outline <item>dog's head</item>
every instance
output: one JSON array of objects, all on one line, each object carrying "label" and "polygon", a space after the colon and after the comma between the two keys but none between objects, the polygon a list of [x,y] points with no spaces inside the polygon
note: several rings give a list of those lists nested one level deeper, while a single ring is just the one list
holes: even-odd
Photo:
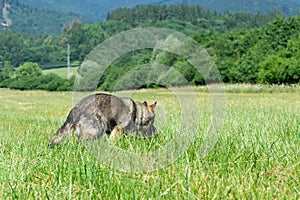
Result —
[{"label": "dog's head", "polygon": [[139,118],[137,121],[138,123],[137,127],[139,132],[142,132],[144,137],[150,137],[154,136],[157,132],[157,130],[154,125],[155,115],[154,111],[157,103],[156,101],[154,104],[150,105],[145,101],[145,102],[141,104],[140,112]]}]

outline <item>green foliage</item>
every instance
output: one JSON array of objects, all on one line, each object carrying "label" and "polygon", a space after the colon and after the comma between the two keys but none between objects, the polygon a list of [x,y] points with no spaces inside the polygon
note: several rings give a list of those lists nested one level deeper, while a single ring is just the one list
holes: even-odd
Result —
[{"label": "green foliage", "polygon": [[[61,13],[56,11],[52,11],[48,9],[41,9],[33,8],[23,5],[19,1],[13,0],[6,1],[0,0],[0,7],[1,13],[2,11],[4,1],[10,5],[8,10],[9,14],[8,18],[9,17],[13,23],[9,26],[0,26],[0,29],[10,30],[25,34],[48,35],[59,35],[64,25],[76,20],[80,20],[85,23],[91,22],[87,19],[78,15],[72,14],[71,12],[67,13]],[[0,24],[3,20],[0,17]],[[0,15],[2,18],[2,13]]]},{"label": "green foliage", "polygon": [[[122,5],[124,4],[123,0],[122,2],[115,3],[115,1],[103,2],[102,0],[101,2],[88,0],[87,1],[77,0],[66,0],[60,1],[58,4],[56,1],[42,0],[18,0],[22,3],[31,7],[42,9],[46,9],[60,12],[61,13],[74,13],[74,15],[81,16],[95,22],[100,20],[105,19],[105,15],[108,9],[111,9],[117,5]],[[114,4],[114,6],[111,5]]]},{"label": "green foliage", "polygon": [[118,21],[135,26],[153,26],[169,28],[187,33],[191,30],[199,29],[206,31],[208,30],[213,31],[224,32],[236,28],[247,29],[261,26],[274,20],[279,17],[283,17],[282,13],[275,11],[265,15],[248,13],[226,13],[222,15],[217,13],[213,13],[206,9],[198,5],[180,4],[182,5],[153,5],[137,6],[133,8],[120,8],[107,14],[107,21]]},{"label": "green foliage", "polygon": [[5,79],[0,83],[0,87],[23,90],[34,90],[36,89],[52,91],[65,91],[72,90],[73,85],[74,83],[75,77],[73,77],[68,80],[69,79],[64,79],[59,76],[55,74],[51,74],[44,75],[42,74],[42,70],[37,63],[27,62],[22,65],[15,70],[15,75],[13,78],[9,78]]},{"label": "green foliage", "polygon": [[29,77],[15,78],[15,80],[14,81],[10,83],[9,88],[13,89],[26,90],[31,90],[38,89],[38,88],[41,83],[41,78],[36,76],[32,77],[29,76]]},{"label": "green foliage", "polygon": [[0,49],[1,55],[5,61],[9,61],[14,68],[18,67],[25,62],[37,62],[40,66],[47,65],[55,65],[63,63],[66,63],[66,46],[60,42],[60,38],[50,37],[35,36],[23,35],[13,32],[7,31],[0,31]]},{"label": "green foliage", "polygon": [[[260,82],[273,84],[284,83],[295,83],[299,82],[298,73],[299,75],[297,61],[299,57],[299,48],[300,16],[284,19],[279,19],[261,28],[254,29],[247,31],[234,30],[224,34],[216,34],[210,39],[211,36],[207,37],[209,41],[205,46],[208,50],[215,60],[224,81],[234,83],[258,83]],[[194,37],[201,42],[200,38],[198,37]]]},{"label": "green foliage", "polygon": [[[99,1],[87,0],[84,1],[80,0],[61,0],[58,5],[56,1],[43,0],[18,0],[21,2],[32,7],[47,9],[58,11],[65,13],[74,13],[80,16],[91,19],[95,22],[102,20],[105,20],[107,13],[113,10],[121,7],[124,8],[131,8],[137,5],[142,5],[140,4],[149,5],[161,5],[161,6],[173,4],[174,5],[179,5],[183,3],[183,2],[189,4],[200,5],[209,10],[213,12],[224,13],[224,12],[239,13],[243,12],[246,13],[268,13],[273,11],[278,10],[282,12],[287,16],[296,15],[299,13],[299,5],[300,5],[298,0],[241,0],[237,1],[227,0],[159,0],[142,0],[144,1],[136,0],[125,1],[123,0],[103,0]],[[186,13],[186,15],[191,15],[191,13]],[[149,11],[151,12],[151,7],[149,7]]]},{"label": "green foliage", "polygon": [[37,63],[27,62],[26,62],[15,70],[15,75],[16,79],[25,79],[31,77],[37,77],[41,75],[42,75],[42,70]]},{"label": "green foliage", "polygon": [[270,55],[272,56],[268,56],[266,60],[261,63],[261,67],[258,73],[258,81],[262,83],[280,83],[281,81],[281,76],[280,71],[281,73],[281,67],[283,63],[283,59],[275,55]]},{"label": "green foliage", "polygon": [[297,0],[262,0],[238,0],[234,1],[230,0],[187,0],[184,2],[197,4],[198,3],[206,8],[220,13],[228,12],[238,13],[242,12],[253,13],[267,13],[271,12],[275,10],[278,10],[282,12],[287,16],[296,15],[299,13],[299,1]]},{"label": "green foliage", "polygon": [[[0,0],[0,23],[5,21],[2,17],[2,10],[4,2],[8,2],[11,6],[9,10],[9,17],[12,19],[13,25],[8,27],[4,26],[0,28],[7,30],[13,30],[22,33],[48,35],[60,35],[63,25],[79,19],[83,24],[94,22],[105,21],[105,18],[109,18],[113,10],[122,7],[128,9],[140,4],[149,5],[148,7],[139,6],[134,10],[135,14],[128,14],[127,10],[124,11],[124,20],[131,21],[138,17],[146,22],[153,23],[153,18],[161,20],[177,20],[184,21],[189,18],[189,22],[194,25],[212,28],[210,19],[206,17],[211,15],[205,8],[214,13],[217,19],[216,24],[228,27],[236,26],[241,27],[257,26],[260,23],[256,20],[249,20],[249,14],[238,14],[234,16],[228,13],[250,13],[255,14],[259,13],[264,14],[278,10],[286,16],[297,15],[299,12],[299,4],[290,0],[253,0],[241,1],[219,0],[209,1],[211,0],[187,0],[183,1],[175,0],[164,1],[150,0],[142,1],[132,0],[128,2],[118,0],[114,1],[105,0],[100,2],[95,1],[69,0],[64,0],[59,2],[44,0],[10,0],[8,1]],[[216,15],[226,13],[230,15],[224,20],[220,18]],[[181,5],[183,2],[191,4],[192,10],[185,3],[179,10],[177,5]],[[240,22],[233,18],[236,17],[240,18]],[[200,12],[202,16],[198,17]],[[157,23],[158,27],[161,24]]]},{"label": "green foliage", "polygon": [[0,87],[11,88],[9,89],[28,90],[38,90],[59,91],[69,91],[73,89],[74,79],[76,78],[72,77],[72,78],[68,80],[62,78],[55,74],[48,74],[46,75],[36,76],[24,78],[25,77],[21,78],[17,79],[17,78],[8,79],[0,83]]},{"label": "green foliage", "polygon": [[[80,64],[91,50],[107,38],[117,33],[137,27],[155,26],[174,29],[186,34],[194,39],[208,51],[219,70],[223,81],[227,83],[268,83],[272,84],[285,83],[299,83],[300,34],[300,16],[285,18],[279,13],[275,12],[264,15],[258,14],[232,13],[217,14],[208,11],[199,6],[183,4],[184,5],[156,6],[158,5],[140,6],[129,9],[118,9],[107,16],[108,21],[90,25],[84,25],[78,20],[64,26],[60,37],[46,36],[37,36],[23,35],[7,31],[0,31],[0,46],[1,58],[6,62],[10,62],[13,68],[17,68],[16,72],[16,78],[25,75],[17,67],[26,62],[36,62],[42,69],[66,67],[66,48],[69,43],[71,47],[71,61]],[[92,63],[84,63],[92,66],[79,69],[79,73],[82,78],[78,78],[79,91],[93,90],[97,88],[103,90],[114,90],[121,78],[138,66],[150,63],[156,63],[168,66],[168,71],[161,73],[161,81],[173,76],[173,80],[165,81],[167,85],[205,84],[203,75],[208,76],[212,83],[218,76],[208,68],[206,74],[201,74],[182,57],[167,52],[159,51],[155,49],[145,49],[132,51],[120,57],[103,72],[99,73],[97,66],[95,70]],[[59,90],[59,85],[69,89],[72,87],[62,80],[56,79],[52,83],[39,89]],[[7,70],[0,73],[0,81],[4,81],[2,87],[9,85],[11,81],[4,80],[12,77]],[[123,82],[123,88],[134,88],[142,83],[133,81],[136,76],[129,76],[132,83]],[[150,82],[140,87],[154,87],[158,86]],[[186,80],[185,82],[175,75],[174,71],[178,72]],[[14,88],[20,87],[21,83],[15,83]],[[37,88],[34,86],[23,86],[27,88]]]},{"label": "green foliage", "polygon": [[298,56],[298,58],[292,57],[294,58],[285,59],[282,66],[280,67],[282,68],[280,76],[282,84],[283,83],[287,83],[292,84],[299,83],[300,81],[300,60]]},{"label": "green foliage", "polygon": [[[10,63],[9,61],[4,61],[4,68],[3,68],[1,72],[0,70],[0,82],[1,82],[12,77],[13,75],[13,67]],[[3,64],[2,62],[1,64]]]}]

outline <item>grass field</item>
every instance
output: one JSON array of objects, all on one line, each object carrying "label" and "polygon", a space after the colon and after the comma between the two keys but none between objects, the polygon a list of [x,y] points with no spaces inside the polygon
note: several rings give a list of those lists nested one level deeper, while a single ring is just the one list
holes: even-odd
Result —
[{"label": "grass field", "polygon": [[[58,75],[63,78],[67,78],[67,68],[60,68],[56,69],[53,69],[43,70],[43,74],[46,74],[44,75],[51,73],[57,74]],[[78,67],[71,67],[70,70],[70,76],[75,75],[77,73]]]},{"label": "grass field", "polygon": [[[64,121],[72,105],[72,92],[54,93],[39,91],[17,91],[0,89],[0,199],[226,199],[300,199],[300,89],[287,90],[281,89],[265,92],[261,90],[255,93],[255,88],[245,93],[241,90],[237,93],[232,91],[226,95],[227,101],[226,119],[222,132],[215,146],[206,157],[202,157],[200,153],[211,112],[210,94],[202,90],[196,93],[201,113],[198,120],[200,125],[198,137],[183,155],[170,165],[162,169],[146,173],[131,173],[121,172],[98,162],[92,153],[83,145],[79,144],[74,135],[68,138],[61,146],[51,149],[47,147],[49,138]],[[119,139],[115,145],[127,151],[146,152],[163,147],[169,140],[173,139],[172,131],[176,130],[180,120],[178,113],[180,109],[176,97],[165,89],[147,90],[134,92],[132,97],[136,100],[158,101],[157,113],[158,117],[157,124],[162,127],[158,137],[147,140],[124,136]],[[164,122],[165,126],[159,125]]]}]

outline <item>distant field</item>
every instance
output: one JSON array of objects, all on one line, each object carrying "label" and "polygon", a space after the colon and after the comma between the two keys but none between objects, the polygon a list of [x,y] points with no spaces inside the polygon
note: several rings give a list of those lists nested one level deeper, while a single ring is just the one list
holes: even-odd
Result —
[{"label": "distant field", "polygon": [[[56,74],[63,78],[67,78],[67,68],[60,68],[56,69],[53,69],[43,70],[43,74],[47,74],[52,73]],[[70,70],[70,76],[75,75],[77,73],[78,67],[71,67]]]},{"label": "distant field", "polygon": [[[139,174],[120,172],[98,162],[90,151],[83,145],[79,145],[74,135],[68,137],[62,145],[53,149],[47,148],[48,140],[51,136],[64,121],[72,105],[73,92],[17,91],[0,89],[0,199],[177,199],[300,199],[300,148],[300,88],[291,90],[274,89],[270,92],[248,93],[230,91],[226,96],[227,100],[226,122],[214,149],[205,158],[199,155],[212,111],[210,94],[204,91],[196,93],[200,110],[199,120],[199,136],[183,155],[168,167],[152,172]],[[156,90],[143,90],[134,92],[132,96],[135,100],[141,101],[146,100],[150,102],[158,101],[156,124],[164,123],[164,119],[170,119],[171,124],[166,120],[167,126],[162,129],[158,137],[150,139],[138,139],[134,137],[121,137],[115,145],[130,152],[146,152],[161,148],[173,138],[172,131],[177,129],[180,122],[180,107],[175,96],[167,90],[163,89]],[[187,96],[192,95],[183,90],[181,94]],[[190,105],[191,114],[196,105]],[[123,92],[122,95],[129,95],[131,92]],[[101,155],[105,156],[105,152],[98,152]]]}]

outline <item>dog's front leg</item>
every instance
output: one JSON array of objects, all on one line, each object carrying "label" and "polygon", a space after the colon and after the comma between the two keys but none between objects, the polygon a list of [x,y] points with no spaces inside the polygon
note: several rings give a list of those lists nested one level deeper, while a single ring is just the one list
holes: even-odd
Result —
[{"label": "dog's front leg", "polygon": [[110,135],[109,140],[109,141],[114,142],[118,141],[117,140],[121,135],[122,134],[122,130],[121,126],[117,125],[118,126],[115,126]]}]

